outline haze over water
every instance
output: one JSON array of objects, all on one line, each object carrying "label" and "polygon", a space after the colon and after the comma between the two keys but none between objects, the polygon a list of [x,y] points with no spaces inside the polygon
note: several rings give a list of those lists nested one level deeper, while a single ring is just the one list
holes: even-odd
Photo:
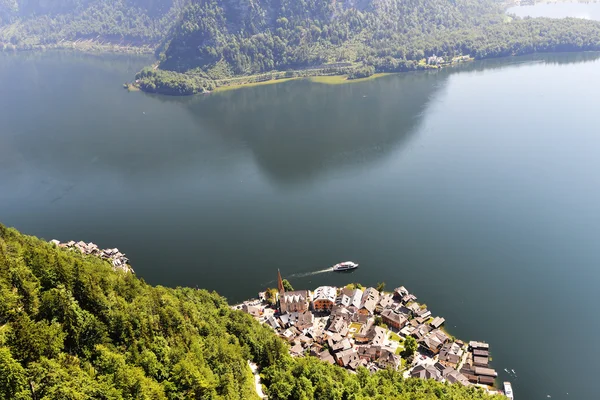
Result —
[{"label": "haze over water", "polygon": [[[360,83],[331,86],[302,80],[187,98],[157,97],[120,89],[149,60],[124,56],[89,56],[50,52],[0,56],[0,222],[46,239],[93,241],[104,247],[117,247],[127,253],[137,274],[152,284],[196,286],[218,291],[233,302],[253,296],[273,282],[278,267],[299,289],[358,281],[370,286],[385,280],[389,289],[403,284],[435,313],[446,318],[449,331],[459,338],[489,341],[500,382],[510,378],[519,399],[592,399],[596,394],[593,385],[600,348],[595,339],[600,324],[597,320],[600,222],[599,131],[600,60],[596,54],[553,55],[481,62],[433,73],[399,74]],[[314,273],[346,259],[362,264],[353,274]],[[503,368],[515,369],[517,378],[505,375]]]}]

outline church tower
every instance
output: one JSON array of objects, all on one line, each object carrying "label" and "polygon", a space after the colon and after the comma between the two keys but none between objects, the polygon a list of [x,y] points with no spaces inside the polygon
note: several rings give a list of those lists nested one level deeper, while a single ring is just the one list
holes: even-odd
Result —
[{"label": "church tower", "polygon": [[278,270],[278,290],[281,297],[285,291],[285,288],[284,288],[281,276],[279,269]]}]

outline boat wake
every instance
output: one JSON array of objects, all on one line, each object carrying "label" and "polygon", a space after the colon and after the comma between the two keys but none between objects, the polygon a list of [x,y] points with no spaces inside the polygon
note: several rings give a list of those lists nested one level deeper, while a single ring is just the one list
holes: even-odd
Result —
[{"label": "boat wake", "polygon": [[325,273],[334,271],[333,270],[333,267],[332,267],[321,270],[312,272],[298,273],[290,275],[290,277],[294,277],[299,278],[311,276]]}]

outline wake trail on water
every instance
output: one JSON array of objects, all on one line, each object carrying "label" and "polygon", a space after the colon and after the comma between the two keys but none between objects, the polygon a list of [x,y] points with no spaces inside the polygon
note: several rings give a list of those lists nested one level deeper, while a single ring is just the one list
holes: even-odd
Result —
[{"label": "wake trail on water", "polygon": [[311,276],[325,273],[334,271],[333,270],[333,267],[332,267],[321,270],[312,272],[298,273],[290,275],[290,277],[294,277],[299,278]]}]

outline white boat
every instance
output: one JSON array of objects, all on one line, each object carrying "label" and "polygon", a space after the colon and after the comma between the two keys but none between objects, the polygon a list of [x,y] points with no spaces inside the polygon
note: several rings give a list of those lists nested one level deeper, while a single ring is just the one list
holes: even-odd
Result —
[{"label": "white boat", "polygon": [[504,392],[506,397],[511,400],[514,400],[514,397],[512,387],[510,382],[504,382]]},{"label": "white boat", "polygon": [[345,261],[347,262],[342,262],[337,264],[333,266],[333,271],[339,272],[344,271],[350,270],[358,268],[359,264],[355,263],[351,261]]}]

